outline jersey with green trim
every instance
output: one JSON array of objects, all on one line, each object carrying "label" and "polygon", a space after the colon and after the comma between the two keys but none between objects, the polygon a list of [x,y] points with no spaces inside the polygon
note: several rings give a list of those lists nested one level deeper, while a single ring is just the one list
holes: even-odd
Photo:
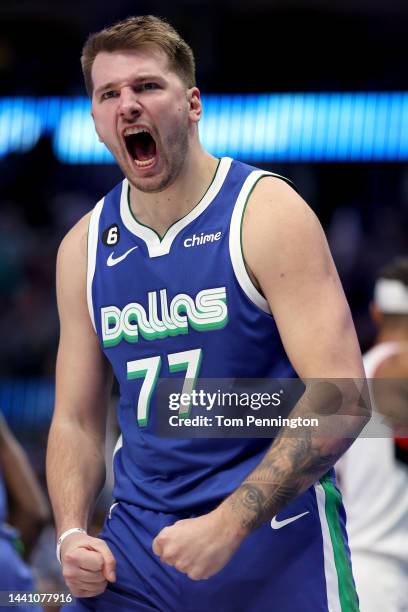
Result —
[{"label": "jersey with green trim", "polygon": [[168,439],[157,436],[157,384],[160,379],[175,377],[192,382],[197,378],[279,378],[296,376],[283,348],[276,325],[265,300],[249,280],[241,252],[240,235],[242,215],[249,195],[257,181],[269,174],[228,158],[222,158],[208,191],[194,209],[170,228],[162,239],[151,229],[141,224],[133,217],[129,204],[129,185],[126,179],[114,188],[95,208],[90,225],[88,244],[88,293],[90,312],[101,344],[120,385],[118,416],[122,437],[114,456],[115,498],[153,510],[174,512],[215,502],[229,494],[255,466],[270,443],[270,439]]},{"label": "jersey with green trim", "polygon": [[[162,437],[157,433],[163,414],[160,397],[162,379],[175,382],[177,389],[188,396],[205,379],[242,380],[292,378],[296,376],[283,347],[278,330],[264,297],[257,291],[248,274],[241,247],[241,225],[247,202],[258,180],[271,174],[224,157],[205,196],[190,213],[171,226],[162,238],[134,218],[129,205],[129,185],[126,179],[97,204],[91,216],[88,239],[88,303],[91,318],[106,357],[111,363],[120,387],[118,418],[122,434],[114,455],[114,505],[101,535],[116,556],[119,574],[130,576],[126,585],[135,585],[136,576],[152,570],[154,585],[162,584],[167,609],[180,609],[180,600],[170,606],[170,594],[176,576],[169,574],[169,583],[156,576],[157,564],[151,553],[151,540],[165,524],[210,510],[236,489],[259,462],[271,443],[270,439],[196,437],[186,428],[184,437]],[[351,573],[341,500],[331,472],[293,501],[269,523],[253,533],[223,572],[204,582],[211,587],[195,594],[188,591],[194,610],[214,608],[211,592],[218,603],[224,599],[223,609],[270,610],[270,603],[283,612],[300,608],[316,612],[357,612],[358,605]],[[148,578],[143,578],[143,594]],[[155,601],[155,609],[163,608]],[[173,414],[179,418],[181,409]]]}]

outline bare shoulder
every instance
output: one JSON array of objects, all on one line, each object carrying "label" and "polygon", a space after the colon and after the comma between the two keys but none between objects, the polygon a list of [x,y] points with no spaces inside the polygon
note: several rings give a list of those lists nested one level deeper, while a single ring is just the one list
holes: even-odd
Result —
[{"label": "bare shoulder", "polygon": [[258,230],[262,232],[262,227],[269,232],[272,229],[274,233],[282,235],[282,233],[289,234],[300,230],[310,225],[320,225],[315,214],[303,198],[285,181],[276,177],[268,176],[259,180],[254,189],[250,197],[248,202],[245,221],[249,223],[255,223]]},{"label": "bare shoulder", "polygon": [[269,274],[283,274],[290,273],[291,267],[296,268],[318,262],[324,266],[328,253],[327,242],[317,216],[301,196],[289,185],[281,179],[272,176],[262,178],[257,184],[249,199],[243,222],[243,246],[245,259],[249,267],[257,277],[260,268],[264,268],[268,263],[274,265],[269,268]]},{"label": "bare shoulder", "polygon": [[[264,177],[256,186],[247,205],[242,234],[242,248],[248,272],[267,301],[276,322],[285,350],[295,369],[301,377],[359,378],[362,374],[361,358],[351,316],[337,272],[322,228],[315,214],[305,201],[283,180],[273,177]],[[341,357],[339,355],[339,338],[342,339]]]},{"label": "bare shoulder", "polygon": [[58,250],[57,261],[57,294],[60,313],[62,305],[67,304],[71,304],[75,299],[77,304],[79,299],[84,304],[86,300],[86,281],[87,259],[87,239],[89,222],[92,211],[82,217],[69,231],[63,239]]},{"label": "bare shoulder", "polygon": [[58,261],[63,261],[68,258],[72,261],[72,259],[78,261],[86,259],[87,249],[87,239],[89,222],[92,210],[85,215],[70,229],[61,242],[58,252]]}]

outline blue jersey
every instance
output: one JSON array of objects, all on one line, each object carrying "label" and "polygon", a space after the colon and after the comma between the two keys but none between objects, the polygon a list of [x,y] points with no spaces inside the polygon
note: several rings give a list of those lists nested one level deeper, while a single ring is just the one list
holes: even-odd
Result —
[{"label": "blue jersey", "polygon": [[129,185],[126,179],[114,188],[94,209],[90,225],[88,244],[88,296],[90,311],[99,339],[120,385],[119,422],[124,442],[114,457],[114,498],[154,510],[176,512],[218,501],[233,491],[255,466],[270,443],[269,439],[198,439],[172,440],[156,436],[156,404],[155,383],[158,377],[185,376],[190,380],[201,378],[273,378],[294,376],[294,371],[284,351],[275,322],[264,298],[256,289],[249,278],[242,255],[240,235],[242,217],[250,193],[258,180],[269,174],[224,157],[219,163],[214,179],[203,198],[191,212],[171,226],[162,239],[151,229],[139,223],[132,214],[129,204]]},{"label": "blue jersey", "polygon": [[152,540],[162,528],[179,520],[208,512],[233,491],[257,465],[272,441],[268,439],[162,438],[156,435],[158,378],[180,377],[193,382],[198,379],[283,378],[296,376],[284,350],[266,300],[253,285],[246,269],[241,247],[241,225],[247,201],[258,180],[270,174],[224,157],[206,194],[190,213],[170,227],[163,238],[134,218],[129,205],[129,185],[126,179],[97,204],[90,219],[88,242],[88,302],[91,319],[106,356],[111,363],[120,386],[118,417],[123,439],[114,454],[115,500],[101,535],[115,555],[118,579],[100,597],[79,600],[74,610],[196,610],[216,609],[267,612],[273,606],[281,612],[303,609],[307,612],[357,612],[358,606],[352,577],[344,524],[344,509],[331,472],[285,507],[272,521],[250,534],[223,570],[206,581],[193,581],[152,555]]}]

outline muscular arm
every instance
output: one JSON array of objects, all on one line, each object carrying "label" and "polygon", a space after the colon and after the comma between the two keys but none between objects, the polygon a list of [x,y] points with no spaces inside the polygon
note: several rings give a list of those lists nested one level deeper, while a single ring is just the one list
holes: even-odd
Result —
[{"label": "muscular arm", "polygon": [[[73,527],[87,528],[95,500],[101,489],[105,476],[105,466],[104,451],[107,409],[112,383],[112,375],[101,350],[88,313],[86,298],[86,258],[88,215],[70,231],[61,244],[57,260],[57,297],[60,320],[60,340],[58,352],[56,374],[56,396],[55,409],[49,436],[46,465],[48,486],[55,517],[57,535]],[[69,535],[64,542],[61,551],[66,579],[74,576],[74,570],[85,563],[82,558],[87,550],[99,550],[101,556],[94,552],[89,569],[100,569],[108,558],[103,541],[77,534]],[[65,554],[66,549],[71,548],[72,543],[77,543],[77,551],[73,554]],[[76,595],[95,594],[76,590],[66,581]],[[114,563],[110,554],[108,563]],[[99,588],[105,587],[100,583]]]},{"label": "muscular arm", "polygon": [[87,527],[93,504],[104,482],[105,472],[104,449],[107,406],[111,385],[111,379],[87,310],[86,297],[86,260],[87,220],[81,220],[66,237],[60,246],[57,262],[57,297],[60,320],[60,337],[56,373],[56,395],[55,410],[49,436],[47,458],[47,477],[58,533],[75,526]]},{"label": "muscular arm", "polygon": [[[275,515],[291,501],[319,479],[345,451],[367,422],[367,412],[362,415],[358,380],[364,378],[361,356],[350,312],[322,230],[315,215],[302,199],[287,185],[278,179],[267,178],[260,181],[247,208],[243,226],[243,251],[250,274],[268,301],[289,359],[302,379],[319,378],[344,380],[339,382],[345,408],[341,417],[341,431],[338,436],[312,435],[310,429],[294,436],[284,427],[261,462],[236,491],[222,504],[223,510],[236,519],[243,533],[247,533]],[[310,417],[328,410],[332,394],[326,391],[319,393],[312,385],[295,407],[290,416]]]},{"label": "muscular arm", "polygon": [[292,435],[284,427],[257,467],[236,490],[214,510],[205,515],[180,521],[162,530],[153,542],[153,551],[165,562],[173,565],[193,579],[207,578],[223,568],[245,537],[258,526],[275,515],[291,501],[319,479],[348,447],[367,421],[369,412],[360,406],[359,382],[364,378],[361,357],[350,313],[320,225],[310,209],[287,185],[278,179],[267,178],[260,181],[254,191],[245,213],[243,228],[243,249],[250,276],[268,300],[287,354],[301,379],[336,379],[336,384],[310,385],[289,416],[294,417],[309,417],[331,412],[340,395],[342,404],[335,417],[338,430],[334,434],[326,429],[313,436],[310,430]]}]

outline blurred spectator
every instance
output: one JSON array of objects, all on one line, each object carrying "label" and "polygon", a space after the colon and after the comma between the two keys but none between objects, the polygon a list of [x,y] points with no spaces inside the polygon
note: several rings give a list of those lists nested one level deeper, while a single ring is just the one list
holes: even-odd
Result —
[{"label": "blurred spectator", "polygon": [[371,421],[336,466],[347,515],[347,527],[352,557],[353,572],[360,601],[360,612],[408,612],[408,366],[408,257],[396,259],[381,270],[376,284],[372,314],[378,329],[376,345],[364,355],[364,364],[372,396],[373,414]]},{"label": "blurred spectator", "polygon": [[[34,584],[30,567],[22,560],[28,558],[45,524],[50,519],[50,515],[48,503],[29,464],[28,460],[23,450],[8,428],[0,412],[0,591],[34,591]],[[39,606],[32,606],[26,607],[22,605],[16,608],[22,610],[39,610]]]}]

